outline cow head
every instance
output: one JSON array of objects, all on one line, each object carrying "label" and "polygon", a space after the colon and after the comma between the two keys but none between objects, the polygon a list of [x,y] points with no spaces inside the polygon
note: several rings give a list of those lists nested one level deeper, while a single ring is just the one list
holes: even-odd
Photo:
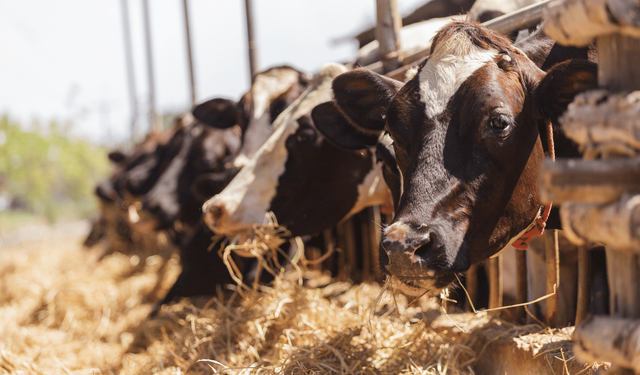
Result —
[{"label": "cow head", "polygon": [[240,135],[238,127],[226,126],[235,124],[237,117],[236,103],[226,99],[213,99],[194,108],[194,112],[200,115],[202,121],[194,121],[176,133],[169,143],[177,152],[163,162],[166,166],[149,191],[142,199],[142,210],[139,214],[140,218],[137,222],[137,226],[142,229],[164,229],[170,227],[177,219],[188,226],[194,226],[201,218],[200,208],[206,199],[222,190],[234,175],[225,168],[225,160],[231,155],[235,155],[240,147]]},{"label": "cow head", "polygon": [[311,113],[314,107],[331,99],[331,80],[347,69],[341,65],[327,63],[314,78],[310,88],[306,91],[275,120],[273,133],[254,157],[238,174],[223,192],[210,199],[204,206],[205,220],[212,230],[221,234],[231,234],[261,225],[267,212],[272,211],[280,224],[284,226],[294,235],[317,233],[365,207],[364,201],[380,203],[384,200],[386,188],[382,180],[380,166],[376,163],[370,150],[355,151],[340,149],[329,142],[316,130]]},{"label": "cow head", "polygon": [[335,101],[343,114],[364,129],[385,129],[393,139],[395,154],[402,180],[402,194],[393,222],[382,231],[380,263],[385,271],[398,278],[407,293],[419,294],[443,288],[455,279],[455,273],[467,270],[470,265],[493,256],[515,239],[537,217],[540,207],[536,183],[539,166],[544,157],[546,137],[542,131],[550,120],[555,122],[576,93],[595,85],[596,66],[585,61],[568,61],[555,66],[546,74],[506,39],[477,24],[454,22],[441,30],[434,39],[429,59],[422,63],[416,76],[404,85],[366,70],[358,70],[338,76],[333,83]]},{"label": "cow head", "polygon": [[277,66],[256,74],[250,90],[242,96],[236,107],[236,121],[232,123],[224,121],[219,121],[218,117],[225,114],[218,113],[212,114],[206,107],[193,109],[194,118],[219,128],[226,128],[235,124],[239,124],[242,134],[242,148],[231,163],[237,168],[243,167],[269,137],[272,131],[272,123],[284,109],[288,107],[309,85],[309,76],[289,66]]}]

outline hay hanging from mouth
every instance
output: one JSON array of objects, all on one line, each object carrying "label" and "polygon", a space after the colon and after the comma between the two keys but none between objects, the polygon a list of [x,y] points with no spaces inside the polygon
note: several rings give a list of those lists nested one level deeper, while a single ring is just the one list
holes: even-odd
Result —
[{"label": "hay hanging from mouth", "polygon": [[[284,273],[284,268],[279,259],[279,255],[295,268],[298,273],[298,282],[302,285],[302,270],[298,264],[300,260],[304,260],[304,243],[300,237],[291,238],[291,233],[284,227],[279,225],[274,212],[267,212],[262,225],[255,225],[250,229],[236,232],[223,241],[218,252],[227,268],[232,278],[238,284],[238,291],[242,296],[245,290],[251,290],[243,281],[243,275],[233,258],[232,254],[243,257],[257,258],[258,262],[256,275],[253,285],[253,290],[257,290],[261,272],[266,271],[275,277]],[[296,252],[292,258],[280,248],[286,241],[290,241],[292,246],[295,246]],[[224,236],[216,235],[213,239],[214,244]]]}]

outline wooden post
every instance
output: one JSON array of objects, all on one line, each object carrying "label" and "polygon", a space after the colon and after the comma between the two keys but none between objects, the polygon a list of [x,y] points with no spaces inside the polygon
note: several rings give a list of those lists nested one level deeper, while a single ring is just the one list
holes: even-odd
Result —
[{"label": "wooden post", "polygon": [[195,105],[196,101],[196,96],[195,81],[193,64],[192,49],[191,41],[189,20],[188,7],[188,0],[183,0],[183,5],[185,21],[185,31],[187,51],[190,88],[190,92],[191,106]]},{"label": "wooden post", "polygon": [[[516,266],[516,304],[526,303],[528,299],[528,282],[527,259],[525,251],[516,250],[515,254]],[[523,324],[526,318],[526,312],[523,306],[515,308],[515,312],[516,322]]]},{"label": "wooden post", "polygon": [[579,324],[588,316],[591,299],[591,286],[590,257],[589,250],[584,246],[580,246],[578,250],[578,290],[576,314],[575,321],[575,325]]},{"label": "wooden post", "polygon": [[[614,92],[636,90],[640,89],[640,74],[638,70],[638,62],[640,58],[640,39],[618,34],[607,35],[597,38],[597,42],[600,58],[598,72],[598,82],[600,86]],[[607,263],[609,284],[611,300],[611,313],[616,316],[634,318],[640,318],[640,285],[637,281],[640,274],[640,257],[636,254],[607,248]],[[639,228],[628,228],[635,231]]]},{"label": "wooden post", "polygon": [[372,206],[372,212],[373,220],[370,224],[371,247],[372,261],[372,266],[374,273],[374,278],[378,281],[382,281],[384,277],[380,266],[379,259],[379,250],[381,234],[382,224],[382,217],[380,209],[380,206]]},{"label": "wooden post", "polygon": [[[640,274],[640,246],[637,241],[640,225],[619,225],[637,222],[640,216],[637,212],[639,195],[626,194],[614,204],[599,204],[576,202],[564,204],[561,213],[563,225],[569,228],[569,233],[579,241],[585,242],[603,234],[619,232],[623,238],[608,236],[600,240],[606,244],[608,282],[609,280],[611,314],[616,317],[598,317],[584,319],[574,332],[575,348],[578,359],[585,361],[596,358],[610,362],[614,365],[640,373],[640,353],[637,326],[640,322],[640,285],[637,281]],[[596,36],[599,55],[598,84],[612,95],[618,92],[629,92],[640,89],[640,74],[637,69],[640,56],[640,2],[633,0],[569,0],[564,2],[558,2],[546,15],[545,32],[556,40],[569,45],[586,45]],[[626,155],[637,153],[636,147],[625,147],[626,138],[635,138],[633,133],[625,137],[623,132],[613,139],[604,137],[608,130],[610,135],[632,124],[640,114],[640,110],[630,111],[629,120],[609,119],[607,115],[598,132],[594,132],[589,116],[585,121],[573,121],[576,117],[566,116],[560,121],[564,124],[574,122],[578,131],[574,137],[568,126],[565,133],[584,147],[588,146],[593,134],[598,133],[598,143],[620,143]],[[613,116],[625,108],[621,107],[613,107]],[[579,97],[583,105],[586,95]],[[623,320],[619,317],[634,318],[634,320]],[[595,102],[590,107],[596,107],[600,102]],[[620,213],[621,215],[603,215],[611,213]],[[600,154],[606,158],[610,152]]]},{"label": "wooden post", "polygon": [[392,71],[402,66],[401,44],[399,31],[402,26],[402,20],[399,13],[396,0],[376,0],[377,8],[377,18],[376,37],[379,43],[379,49],[380,59],[383,63],[384,73]]},{"label": "wooden post", "polygon": [[370,223],[372,216],[372,211],[370,207],[364,209],[360,215],[364,216],[364,220],[360,220],[361,242],[362,266],[361,281],[371,281],[372,257],[373,254],[371,250],[371,241],[372,237],[370,233],[371,228]]},{"label": "wooden post", "polygon": [[247,27],[248,54],[250,74],[250,82],[253,83],[258,67],[257,56],[257,45],[255,41],[254,34],[253,17],[252,0],[245,0],[246,25]]},{"label": "wooden post", "polygon": [[560,278],[559,277],[559,256],[558,235],[557,230],[548,230],[544,233],[545,239],[546,278],[546,286],[547,294],[552,294],[555,290],[555,294],[546,299],[545,322],[549,327],[556,327],[558,314],[558,295]]},{"label": "wooden post", "polygon": [[135,142],[136,134],[137,130],[136,125],[138,114],[138,107],[136,95],[135,73],[134,69],[130,25],[128,4],[127,0],[121,0],[123,31],[126,64],[127,76],[127,81],[128,85],[131,110],[130,128],[131,130],[131,140]]},{"label": "wooden post", "polygon": [[[480,262],[475,264],[472,264],[469,268],[466,273],[466,279],[465,281],[467,293],[468,293],[470,302],[475,306],[478,306],[478,270],[480,266]],[[471,306],[469,304],[469,310],[471,310]],[[467,306],[467,304],[464,305]]]},{"label": "wooden post", "polygon": [[489,260],[489,309],[495,308],[502,307],[503,303],[503,287],[502,256],[491,258]]},{"label": "wooden post", "polygon": [[159,119],[156,113],[155,104],[155,83],[153,61],[152,45],[150,21],[149,6],[149,0],[143,0],[143,16],[145,35],[145,42],[147,61],[148,95],[150,130],[159,130],[161,126]]}]

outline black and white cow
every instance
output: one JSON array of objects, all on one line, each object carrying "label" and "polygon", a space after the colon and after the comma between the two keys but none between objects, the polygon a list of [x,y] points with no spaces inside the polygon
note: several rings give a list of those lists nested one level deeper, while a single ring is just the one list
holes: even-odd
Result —
[{"label": "black and white cow", "polygon": [[314,78],[311,87],[276,119],[273,132],[263,146],[223,191],[206,202],[203,208],[206,222],[215,233],[231,235],[263,224],[266,214],[270,211],[274,213],[279,223],[287,228],[293,236],[317,233],[368,206],[385,203],[388,192],[383,180],[381,166],[376,161],[372,150],[353,151],[340,149],[324,139],[314,126],[311,114],[314,107],[331,99],[331,83],[333,78],[346,71],[344,66],[336,64],[326,64]]},{"label": "black and white cow", "polygon": [[[536,187],[537,171],[546,149],[545,125],[550,121],[555,121],[576,93],[595,85],[596,66],[585,60],[570,60],[554,66],[546,73],[539,68],[546,57],[543,45],[525,45],[518,49],[508,40],[476,24],[455,22],[439,32],[433,42],[430,58],[421,65],[415,77],[405,85],[363,69],[347,73],[334,80],[335,99],[342,113],[365,129],[389,132],[394,142],[394,149],[401,176],[402,197],[394,220],[384,231],[382,239],[381,264],[407,294],[420,294],[447,286],[458,272],[497,253],[520,235],[539,214],[540,208]],[[577,149],[556,129],[556,152],[559,157],[577,155]]]}]

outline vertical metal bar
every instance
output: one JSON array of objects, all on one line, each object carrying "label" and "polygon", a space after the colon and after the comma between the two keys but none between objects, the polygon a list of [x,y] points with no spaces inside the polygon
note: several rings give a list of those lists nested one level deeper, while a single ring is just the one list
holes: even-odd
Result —
[{"label": "vertical metal bar", "polygon": [[384,67],[384,73],[392,71],[399,68],[402,64],[400,33],[400,29],[402,26],[402,19],[399,13],[396,0],[376,0],[377,8],[377,16],[376,37],[379,43],[379,55]]},{"label": "vertical metal bar", "polygon": [[252,84],[254,79],[256,73],[258,64],[257,61],[257,47],[254,36],[253,17],[252,0],[245,0],[246,21],[247,29],[248,51],[249,64],[250,74],[250,79]]},{"label": "vertical metal bar", "polygon": [[128,4],[127,0],[121,0],[123,31],[127,77],[131,110],[130,128],[132,141],[135,141],[136,133],[136,124],[138,113],[138,106],[136,96],[135,72],[134,69],[131,36],[129,14]]},{"label": "vertical metal bar", "polygon": [[159,130],[160,126],[156,113],[155,106],[155,87],[153,63],[152,46],[149,7],[148,0],[143,0],[143,15],[145,35],[147,62],[148,84],[149,94],[148,92],[150,130],[154,129]]},{"label": "vertical metal bar", "polygon": [[195,105],[196,101],[196,96],[195,81],[193,64],[192,49],[190,30],[189,18],[188,5],[188,0],[183,0],[183,5],[185,21],[185,31],[187,51],[188,61],[189,76],[190,82],[191,106]]}]

